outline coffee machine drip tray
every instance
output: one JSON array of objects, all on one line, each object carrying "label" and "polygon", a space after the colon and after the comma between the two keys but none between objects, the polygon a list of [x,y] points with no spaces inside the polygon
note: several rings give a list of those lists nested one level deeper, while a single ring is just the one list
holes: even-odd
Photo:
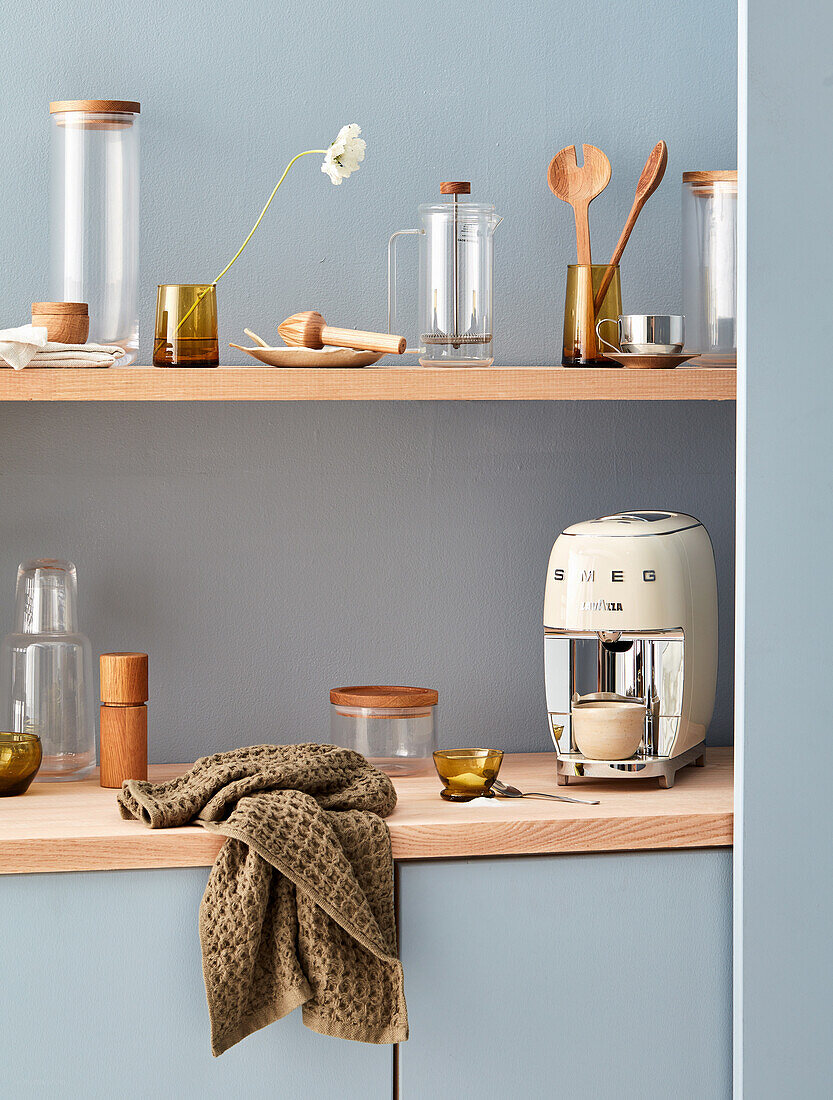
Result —
[{"label": "coffee machine drip tray", "polygon": [[639,756],[626,761],[591,761],[579,754],[557,757],[556,781],[559,786],[567,786],[571,778],[600,779],[639,779],[658,778],[661,789],[673,787],[677,770],[691,764],[701,767],[705,766],[705,742],[700,743],[673,757],[667,758],[651,758]]}]

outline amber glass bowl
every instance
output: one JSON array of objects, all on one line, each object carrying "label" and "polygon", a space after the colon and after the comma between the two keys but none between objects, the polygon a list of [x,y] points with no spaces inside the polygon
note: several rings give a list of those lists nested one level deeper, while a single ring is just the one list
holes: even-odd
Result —
[{"label": "amber glass bowl", "polygon": [[467,802],[478,797],[492,797],[490,789],[499,772],[503,755],[502,750],[478,748],[436,750],[433,754],[435,766],[444,788],[440,793],[444,800],[456,802]]},{"label": "amber glass bowl", "polygon": [[0,796],[11,796],[25,793],[40,768],[42,757],[42,749],[39,737],[34,734],[0,732]]}]

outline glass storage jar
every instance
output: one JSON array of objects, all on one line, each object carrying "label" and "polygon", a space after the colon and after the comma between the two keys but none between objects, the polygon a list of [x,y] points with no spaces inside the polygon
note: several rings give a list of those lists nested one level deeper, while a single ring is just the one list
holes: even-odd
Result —
[{"label": "glass storage jar", "polygon": [[121,367],[136,360],[138,345],[138,319],[139,103],[106,99],[51,102],[50,299],[56,302],[87,302],[89,309],[89,342],[122,346],[127,354],[119,363]]},{"label": "glass storage jar", "polygon": [[687,172],[683,174],[682,209],[683,245],[683,308],[687,336],[686,350],[700,354],[706,365],[736,366],[737,337],[737,170]]},{"label": "glass storage jar", "polygon": [[393,776],[413,774],[430,765],[437,742],[436,714],[439,694],[433,689],[399,686],[357,686],[330,690],[331,740],[334,744],[352,749],[360,753],[381,770]]},{"label": "glass storage jar", "polygon": [[88,639],[78,631],[76,567],[71,562],[41,559],[22,563],[18,568],[14,631],[5,637],[0,648],[0,683],[2,687],[2,729],[16,733],[37,735],[41,740],[43,759],[38,779],[75,779],[84,777],[95,766],[95,735],[91,647]]}]

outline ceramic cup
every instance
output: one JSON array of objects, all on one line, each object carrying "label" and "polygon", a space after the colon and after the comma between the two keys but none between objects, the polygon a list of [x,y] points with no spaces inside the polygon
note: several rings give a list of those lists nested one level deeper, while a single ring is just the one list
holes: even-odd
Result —
[{"label": "ceramic cup", "polygon": [[587,758],[597,760],[621,760],[631,758],[638,750],[644,736],[646,708],[642,700],[608,699],[590,699],[573,702],[571,713],[573,737],[581,753]]},{"label": "ceramic cup", "polygon": [[[619,315],[617,319],[606,317],[599,320],[596,326],[596,332],[599,339],[606,347],[615,352],[643,355],[673,355],[683,351],[685,330],[684,317],[679,315]],[[599,330],[603,324],[616,324],[618,329],[618,347],[603,338]]]}]

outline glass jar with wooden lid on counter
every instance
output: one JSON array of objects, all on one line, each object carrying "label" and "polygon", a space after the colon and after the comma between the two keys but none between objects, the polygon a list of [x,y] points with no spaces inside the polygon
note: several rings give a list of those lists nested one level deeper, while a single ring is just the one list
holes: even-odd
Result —
[{"label": "glass jar with wooden lid on counter", "polygon": [[431,767],[432,754],[437,745],[437,726],[436,719],[438,693],[435,689],[401,686],[355,686],[330,690],[331,740],[334,744],[353,749],[360,753],[381,770],[393,776],[414,774]]}]

